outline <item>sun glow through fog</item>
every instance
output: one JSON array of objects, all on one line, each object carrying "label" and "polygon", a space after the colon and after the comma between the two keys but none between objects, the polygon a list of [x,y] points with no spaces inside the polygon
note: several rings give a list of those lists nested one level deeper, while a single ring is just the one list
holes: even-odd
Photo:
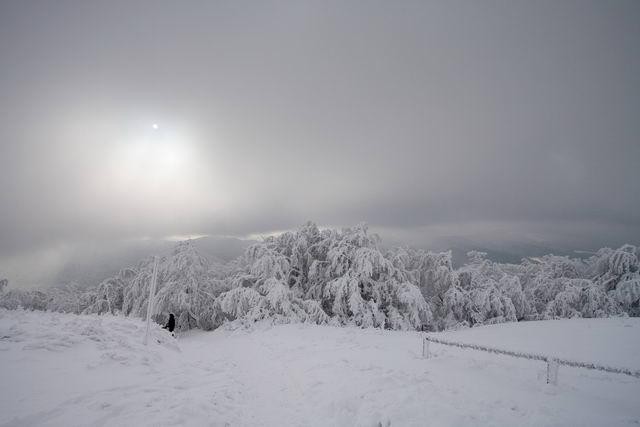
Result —
[{"label": "sun glow through fog", "polygon": [[152,187],[158,185],[168,184],[180,179],[180,174],[186,172],[189,161],[189,141],[175,133],[158,130],[158,125],[153,124],[153,132],[135,136],[130,140],[119,143],[117,157],[119,178],[126,182],[139,184]]},{"label": "sun glow through fog", "polygon": [[142,204],[149,207],[159,207],[195,202],[201,189],[198,173],[202,170],[198,165],[194,144],[187,130],[153,123],[144,127],[140,127],[129,132],[113,144],[109,161],[107,184],[110,190],[134,205]]}]

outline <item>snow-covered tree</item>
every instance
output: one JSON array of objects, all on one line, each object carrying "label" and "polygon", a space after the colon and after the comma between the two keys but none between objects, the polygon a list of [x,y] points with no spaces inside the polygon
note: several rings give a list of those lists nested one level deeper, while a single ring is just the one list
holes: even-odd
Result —
[{"label": "snow-covered tree", "polygon": [[599,250],[592,258],[588,260],[591,270],[594,275],[594,281],[600,285],[606,291],[611,291],[616,289],[618,284],[626,280],[628,276],[638,272],[640,267],[640,263],[637,254],[637,248],[632,245],[624,245],[617,249],[604,248]]},{"label": "snow-covered tree", "polygon": [[610,292],[610,294],[620,306],[622,310],[628,314],[628,315],[637,317],[640,316],[640,274],[636,273],[628,275],[619,283],[614,291]]},{"label": "snow-covered tree", "polygon": [[[389,257],[393,264],[404,277],[404,280],[414,284],[419,288],[424,298],[429,303],[429,307],[434,319],[442,319],[446,316],[444,302],[446,292],[456,283],[457,277],[452,266],[452,256],[450,251],[438,253],[407,248],[396,248],[390,252]],[[438,328],[437,324],[432,326]]]},{"label": "snow-covered tree", "polygon": [[[360,225],[352,229],[345,229],[338,235],[333,235],[333,240],[329,246],[326,262],[316,263],[310,276],[315,282],[311,289],[323,287],[322,297],[323,305],[328,314],[342,323],[351,323],[364,327],[407,328],[418,328],[423,324],[430,323],[432,319],[431,311],[424,298],[415,284],[408,283],[410,273],[397,267],[394,262],[384,255],[377,246],[379,239],[375,236],[369,236],[366,225]],[[404,267],[404,263],[397,266]]]},{"label": "snow-covered tree", "polygon": [[441,315],[441,328],[459,324],[478,325],[514,321],[522,319],[527,315],[529,308],[520,284],[519,278],[506,273],[499,264],[492,262],[486,258],[486,253],[471,250],[467,255],[471,262],[458,270],[457,281],[456,285],[451,287],[446,296],[443,306],[444,310]]},{"label": "snow-covered tree", "polygon": [[10,309],[15,309],[22,308],[28,310],[46,310],[47,306],[48,295],[46,291],[38,289],[34,290],[8,289],[0,295],[0,307]]},{"label": "snow-covered tree", "polygon": [[[198,253],[191,241],[179,242],[170,254],[159,258],[153,318],[160,322],[167,313],[174,312],[179,329],[198,328],[213,329],[231,320],[246,325],[259,320],[270,320],[277,323],[301,322],[395,329],[418,329],[424,326],[434,329],[456,328],[501,322],[564,317],[597,317],[623,315],[640,316],[640,267],[638,246],[625,245],[617,249],[603,248],[585,260],[553,255],[524,259],[520,264],[501,264],[488,259],[486,253],[475,251],[468,252],[469,262],[457,269],[453,269],[451,252],[434,252],[408,248],[382,249],[379,237],[370,233],[365,223],[346,229],[320,229],[310,221],[296,230],[269,237],[249,247],[241,257],[230,262],[207,259]],[[0,281],[0,308],[61,311],[75,313],[107,313],[146,317],[154,259],[148,257],[132,268],[127,268],[94,286],[86,287],[70,284],[42,289],[7,289],[7,280]]]},{"label": "snow-covered tree", "polygon": [[442,308],[441,312],[443,316],[438,319],[439,321],[439,329],[457,329],[470,326],[471,325],[470,310],[471,299],[467,290],[460,286],[456,285],[449,288],[445,293],[443,297]]},{"label": "snow-covered tree", "polygon": [[[208,319],[202,321],[202,325],[209,325],[211,314],[211,307],[218,294],[231,288],[227,279],[219,279],[212,271],[208,260],[201,256],[190,241],[179,242],[170,255],[160,258],[158,263],[157,284],[157,289],[155,297],[154,314],[173,312],[176,318],[176,329],[188,329],[198,326],[202,314]],[[149,293],[154,265],[154,258],[148,258],[137,265],[123,292],[122,310],[124,314],[139,317],[146,317]]]},{"label": "snow-covered tree", "polygon": [[91,294],[91,298],[90,305],[83,311],[86,313],[94,313],[99,314],[108,313],[115,314],[121,312],[123,308],[125,290],[130,286],[131,282],[137,274],[135,270],[131,269],[124,269],[119,272],[117,276],[103,280]]},{"label": "snow-covered tree", "polygon": [[236,276],[236,286],[250,287],[263,297],[258,303],[259,309],[251,314],[259,313],[281,319],[304,321],[324,322],[331,318],[338,323],[359,325],[363,327],[416,328],[431,320],[431,311],[418,288],[409,281],[409,274],[395,266],[378,247],[379,237],[368,234],[368,228],[363,224],[338,232],[334,230],[320,231],[313,223],[307,223],[299,230],[268,238],[248,249],[245,258],[248,264],[246,270]]},{"label": "snow-covered tree", "polygon": [[513,305],[515,312],[515,316],[518,321],[523,320],[531,313],[531,306],[522,288],[519,277],[506,274],[500,279],[499,287],[502,291],[510,300]]},{"label": "snow-covered tree", "polygon": [[584,277],[588,267],[581,260],[573,259],[564,256],[546,255],[541,257],[527,259],[522,262],[519,269],[519,278],[531,309],[531,318],[538,318],[544,317],[549,303],[554,300],[559,293],[565,290],[566,284],[568,280]]},{"label": "snow-covered tree", "polygon": [[[403,282],[396,289],[396,297],[398,302],[397,306],[397,310],[401,313],[401,317],[408,322],[408,326],[414,329],[418,329],[423,325],[427,325],[431,324],[433,320],[431,311],[418,287],[410,282]],[[394,329],[402,329],[396,326],[394,323]]]},{"label": "snow-covered tree", "polygon": [[217,301],[219,303],[221,311],[232,319],[241,318],[250,313],[252,309],[258,306],[261,299],[261,295],[253,289],[240,287],[231,290],[222,294]]},{"label": "snow-covered tree", "polygon": [[90,304],[90,297],[91,293],[89,289],[84,289],[76,283],[68,283],[63,285],[50,288],[47,293],[47,304],[46,309],[49,311],[53,311],[78,314],[83,312]]},{"label": "snow-covered tree", "polygon": [[553,299],[549,301],[543,314],[544,318],[591,317],[603,317],[620,314],[620,310],[617,303],[598,285],[587,279],[556,279],[555,285],[557,289],[562,289],[555,294]]}]

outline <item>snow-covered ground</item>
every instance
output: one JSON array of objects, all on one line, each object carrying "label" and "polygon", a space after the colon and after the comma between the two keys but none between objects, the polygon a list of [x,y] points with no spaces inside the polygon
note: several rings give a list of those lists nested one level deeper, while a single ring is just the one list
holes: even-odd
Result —
[{"label": "snow-covered ground", "polygon": [[[139,320],[108,316],[80,316],[51,313],[0,310],[0,425],[183,425],[350,426],[459,425],[542,426],[567,425],[627,426],[640,424],[640,379],[561,366],[558,386],[546,385],[544,363],[436,345],[432,345],[433,358],[422,359],[420,333],[304,325],[269,326],[261,323],[254,331],[220,329],[213,332],[193,332],[174,340],[156,326],[149,347],[142,346],[145,324]],[[437,335],[448,339],[640,369],[640,319],[582,319],[497,325]]]}]

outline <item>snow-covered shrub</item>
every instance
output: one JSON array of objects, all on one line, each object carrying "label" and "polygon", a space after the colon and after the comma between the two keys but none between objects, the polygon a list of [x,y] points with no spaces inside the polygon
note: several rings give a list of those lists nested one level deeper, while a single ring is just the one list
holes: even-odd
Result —
[{"label": "snow-covered shrub", "polygon": [[600,287],[585,279],[584,281],[587,285],[583,287],[580,300],[580,310],[583,317],[589,318],[614,316],[618,315],[622,312],[618,303],[612,298]]},{"label": "snow-covered shrub", "polygon": [[620,306],[622,310],[631,316],[640,316],[640,274],[636,273],[635,274],[629,275],[619,284],[615,290],[611,292],[612,296]]},{"label": "snow-covered shrub", "polygon": [[[10,289],[0,294],[0,307],[8,309],[13,310],[21,308],[25,308],[25,302],[27,297],[23,291],[15,289]],[[27,304],[27,308],[29,308]]]},{"label": "snow-covered shrub", "polygon": [[402,281],[407,281],[418,286],[425,300],[429,302],[429,308],[434,318],[441,319],[446,316],[446,311],[443,305],[444,295],[456,282],[456,275],[452,266],[452,256],[450,251],[438,253],[407,248],[397,248],[390,251],[388,256],[396,270],[402,277]]},{"label": "snow-covered shrub", "polygon": [[612,252],[609,256],[609,270],[612,274],[619,275],[623,275],[630,272],[634,272],[638,270],[638,259],[636,255],[635,247],[630,245],[626,245]]},{"label": "snow-covered shrub", "polygon": [[0,307],[8,309],[15,309],[22,308],[28,310],[46,310],[47,306],[48,296],[47,292],[40,290],[30,290],[10,289],[0,294]]},{"label": "snow-covered shrub", "polygon": [[324,290],[324,301],[331,301],[330,315],[335,317],[345,324],[350,323],[364,327],[380,327],[384,326],[384,318],[378,313],[379,307],[375,301],[365,301],[362,297],[359,278],[348,275],[344,275],[328,283]]},{"label": "snow-covered shrub", "polygon": [[90,306],[85,309],[83,313],[93,313],[98,314],[109,313],[114,314],[122,311],[124,299],[124,293],[132,276],[131,277],[132,270],[123,270],[115,277],[107,279],[100,283],[97,288],[92,294]]},{"label": "snow-covered shrub", "polygon": [[559,292],[554,297],[554,299],[548,302],[546,309],[543,315],[545,319],[582,317],[579,308],[581,290],[577,287],[570,286]]},{"label": "snow-covered shrub", "polygon": [[64,285],[50,288],[47,293],[48,296],[46,310],[51,311],[80,314],[80,313],[84,312],[91,303],[93,294],[90,289],[84,289],[75,283],[68,283]]},{"label": "snow-covered shrub", "polygon": [[616,301],[609,297],[602,288],[587,279],[567,279],[563,281],[561,280],[557,281],[562,284],[563,289],[557,293],[553,299],[549,301],[543,315],[547,319],[556,318],[579,317],[602,317],[618,315],[620,310]]},{"label": "snow-covered shrub", "polygon": [[499,283],[499,287],[510,300],[515,310],[515,315],[517,320],[522,320],[526,318],[526,316],[530,314],[531,308],[526,296],[523,290],[518,277],[505,274]]},{"label": "snow-covered shrub", "polygon": [[638,272],[640,265],[637,254],[637,248],[632,245],[625,245],[615,250],[608,248],[601,249],[588,261],[591,271],[595,277],[592,279],[606,291],[611,291],[616,289],[619,283],[623,281],[625,276]]},{"label": "snow-covered shrub", "polygon": [[516,311],[514,306],[510,298],[498,288],[497,283],[490,281],[478,287],[474,287],[469,293],[470,301],[468,305],[472,324],[480,324],[499,323],[517,320]]},{"label": "snow-covered shrub", "polygon": [[250,260],[251,264],[250,273],[255,276],[266,279],[270,278],[285,279],[288,275],[290,268],[287,258],[275,251],[265,248],[258,244],[257,244],[248,249],[248,253],[251,254]]},{"label": "snow-covered shrub", "polygon": [[499,264],[494,263],[487,259],[485,253],[472,251],[467,254],[471,262],[458,270],[457,283],[445,295],[444,310],[441,316],[444,322],[443,327],[449,326],[464,322],[470,325],[497,323],[512,321],[524,318],[529,309],[518,278],[505,273]]},{"label": "snow-covered shrub", "polygon": [[302,307],[299,307],[294,298],[291,291],[288,286],[278,279],[272,278],[268,278],[261,286],[261,291],[264,295],[264,303],[265,307],[270,313],[288,318],[292,320],[304,321],[307,317]]},{"label": "snow-covered shrub", "polygon": [[294,296],[285,284],[277,279],[271,277],[261,285],[259,292],[251,288],[239,287],[221,294],[215,303],[217,313],[213,313],[217,317],[212,323],[220,324],[223,320],[238,320],[252,322],[268,318],[277,323],[308,322],[319,324],[327,323],[328,317],[316,301],[304,301]]},{"label": "snow-covered shrub", "polygon": [[219,300],[218,298],[222,312],[234,318],[240,318],[245,316],[250,312],[253,307],[256,307],[261,299],[261,295],[256,291],[250,288],[236,288],[220,295]]},{"label": "snow-covered shrub", "polygon": [[324,324],[328,323],[330,319],[328,315],[324,311],[321,306],[319,302],[314,300],[304,300],[303,303],[304,310],[307,315],[307,321],[311,323],[320,324]]},{"label": "snow-covered shrub", "polygon": [[443,297],[442,312],[444,315],[440,318],[439,327],[441,329],[448,329],[461,327],[470,325],[469,307],[471,303],[468,292],[460,286],[451,286],[445,293]]},{"label": "snow-covered shrub", "polygon": [[[398,310],[393,314],[397,317],[400,312],[404,314],[400,316],[407,321],[409,326],[414,329],[418,329],[423,325],[431,324],[433,320],[431,311],[422,294],[417,286],[409,282],[404,282],[398,286],[396,292],[398,302]],[[398,322],[395,319],[394,323]]]}]

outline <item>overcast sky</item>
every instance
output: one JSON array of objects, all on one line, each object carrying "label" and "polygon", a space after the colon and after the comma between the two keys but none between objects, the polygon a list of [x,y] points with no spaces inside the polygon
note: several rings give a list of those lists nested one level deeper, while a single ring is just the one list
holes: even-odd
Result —
[{"label": "overcast sky", "polygon": [[45,252],[54,265],[58,247],[180,235],[252,235],[293,228],[310,219],[321,225],[345,226],[365,221],[389,239],[429,246],[448,235],[487,240],[530,239],[552,245],[601,246],[640,241],[640,4],[637,0],[516,1],[249,1],[3,1],[0,7],[0,275]]}]

